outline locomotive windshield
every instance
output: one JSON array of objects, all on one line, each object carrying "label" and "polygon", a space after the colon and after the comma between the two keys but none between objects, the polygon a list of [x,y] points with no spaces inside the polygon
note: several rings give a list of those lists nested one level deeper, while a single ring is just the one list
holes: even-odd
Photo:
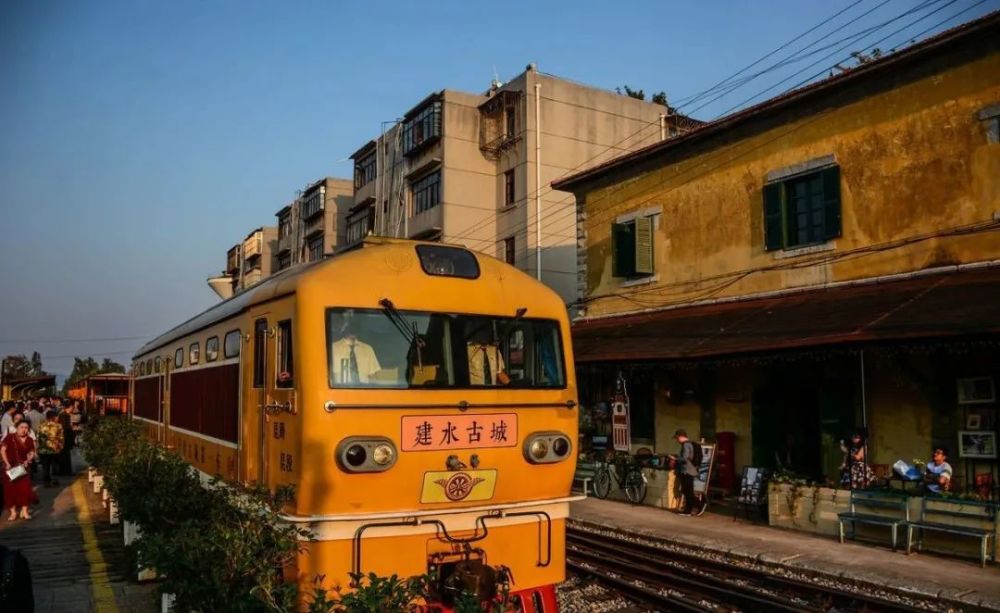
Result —
[{"label": "locomotive windshield", "polygon": [[565,372],[561,339],[558,321],[523,317],[523,310],[509,317],[406,311],[397,311],[388,300],[384,300],[382,309],[329,308],[326,316],[329,382],[331,388],[565,388]]}]

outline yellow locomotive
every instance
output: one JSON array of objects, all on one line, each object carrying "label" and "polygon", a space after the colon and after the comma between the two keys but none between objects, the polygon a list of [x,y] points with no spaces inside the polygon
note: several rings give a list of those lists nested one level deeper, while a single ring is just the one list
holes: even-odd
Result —
[{"label": "yellow locomotive", "polygon": [[514,600],[523,611],[556,611],[555,585],[564,579],[564,528],[575,465],[573,443],[577,436],[577,393],[566,308],[556,293],[515,268],[462,247],[376,238],[361,248],[330,259],[284,271],[185,322],[143,346],[135,356],[132,411],[148,435],[174,448],[202,473],[236,481],[295,485],[295,504],[286,509],[287,519],[309,528],[317,538],[306,544],[294,570],[300,585],[346,586],[352,573],[410,576],[436,571],[438,595],[447,603],[449,590],[473,587],[486,595],[496,582],[497,568],[508,568]]}]

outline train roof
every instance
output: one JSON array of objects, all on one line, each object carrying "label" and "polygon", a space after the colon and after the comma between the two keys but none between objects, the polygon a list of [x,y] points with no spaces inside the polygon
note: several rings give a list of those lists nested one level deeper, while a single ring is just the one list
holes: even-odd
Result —
[{"label": "train roof", "polygon": [[[363,247],[342,253],[333,257],[283,270],[268,277],[260,283],[215,305],[144,344],[133,357],[137,358],[217,323],[236,316],[254,305],[264,303],[279,297],[295,293],[301,281],[320,269],[343,264],[356,259],[360,260],[352,264],[367,269],[377,257],[382,262],[386,249],[404,250],[408,251],[419,245],[428,245],[459,248],[475,254],[481,268],[485,270],[507,265],[493,258],[458,245],[376,237],[370,237],[364,241]],[[525,274],[529,282],[542,284]]]}]

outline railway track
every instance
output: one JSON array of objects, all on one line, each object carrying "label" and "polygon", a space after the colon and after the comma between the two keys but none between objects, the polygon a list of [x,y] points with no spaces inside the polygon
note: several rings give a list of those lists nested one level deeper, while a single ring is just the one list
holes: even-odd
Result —
[{"label": "railway track", "polygon": [[568,527],[567,532],[567,568],[577,575],[594,577],[601,584],[618,591],[631,600],[657,611],[786,611],[805,612],[850,611],[907,612],[929,610],[904,603],[806,581],[763,573],[758,570],[736,566],[681,551],[667,550],[651,545]]}]

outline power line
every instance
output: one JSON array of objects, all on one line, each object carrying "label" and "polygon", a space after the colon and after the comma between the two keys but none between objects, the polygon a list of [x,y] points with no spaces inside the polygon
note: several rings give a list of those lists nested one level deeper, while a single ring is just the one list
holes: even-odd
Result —
[{"label": "power line", "polygon": [[12,344],[16,343],[27,344],[49,344],[72,343],[103,342],[123,341],[132,340],[139,340],[148,338],[148,336],[130,336],[126,337],[110,337],[98,338],[76,339],[0,339],[0,343],[8,343]]}]

